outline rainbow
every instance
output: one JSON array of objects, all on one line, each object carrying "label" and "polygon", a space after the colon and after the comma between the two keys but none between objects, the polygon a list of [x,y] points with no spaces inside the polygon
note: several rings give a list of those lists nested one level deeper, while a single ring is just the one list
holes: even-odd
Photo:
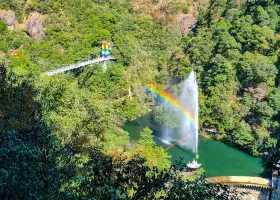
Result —
[{"label": "rainbow", "polygon": [[153,94],[155,94],[159,96],[164,100],[168,102],[175,107],[188,118],[191,122],[195,124],[195,120],[191,113],[185,108],[184,107],[176,98],[176,97],[170,94],[164,90],[160,90],[154,85],[150,85],[149,88],[145,88]]}]

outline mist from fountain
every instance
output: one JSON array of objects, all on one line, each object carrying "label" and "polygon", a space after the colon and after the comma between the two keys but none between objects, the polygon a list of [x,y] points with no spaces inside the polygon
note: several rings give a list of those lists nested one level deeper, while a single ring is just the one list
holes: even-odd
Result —
[{"label": "mist from fountain", "polygon": [[198,109],[198,88],[196,80],[196,76],[193,70],[189,75],[184,81],[179,93],[179,99],[180,103],[188,112],[192,117],[192,119],[188,118],[184,113],[177,109],[171,104],[167,102],[164,104],[165,112],[165,120],[167,125],[163,126],[163,136],[162,134],[163,139],[169,141],[174,142],[186,137],[187,138],[178,144],[178,145],[184,148],[192,150],[193,153],[198,154]]}]

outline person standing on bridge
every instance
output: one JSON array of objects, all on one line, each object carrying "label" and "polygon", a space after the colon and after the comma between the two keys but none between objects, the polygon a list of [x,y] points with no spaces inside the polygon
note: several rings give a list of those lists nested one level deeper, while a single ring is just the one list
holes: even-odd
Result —
[{"label": "person standing on bridge", "polygon": [[106,39],[105,41],[104,39],[102,42],[102,48],[101,57],[104,58],[106,57],[106,51],[105,47],[107,43]]},{"label": "person standing on bridge", "polygon": [[102,49],[101,56],[102,58],[106,58],[111,56],[110,53],[109,49],[109,45],[108,41],[104,40],[102,42]]},{"label": "person standing on bridge", "polygon": [[109,45],[108,42],[106,42],[105,47],[105,57],[110,57]]}]

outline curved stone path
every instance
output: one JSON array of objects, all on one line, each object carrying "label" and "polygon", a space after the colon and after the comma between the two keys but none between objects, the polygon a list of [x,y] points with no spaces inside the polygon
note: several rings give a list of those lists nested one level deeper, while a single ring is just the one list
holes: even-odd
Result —
[{"label": "curved stone path", "polygon": [[258,177],[242,176],[218,176],[216,177],[211,177],[207,178],[208,181],[212,183],[220,184],[235,185],[242,185],[255,186],[260,187],[271,188],[271,181],[268,179]]}]

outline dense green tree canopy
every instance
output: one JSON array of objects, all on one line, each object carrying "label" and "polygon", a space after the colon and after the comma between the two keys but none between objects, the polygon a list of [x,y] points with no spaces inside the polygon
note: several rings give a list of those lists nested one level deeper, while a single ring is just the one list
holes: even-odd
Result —
[{"label": "dense green tree canopy", "polygon": [[[69,105],[67,107],[67,99],[64,99],[64,95],[71,95],[71,98],[78,98],[72,91],[72,86],[60,85],[62,89],[61,93],[54,92],[60,88],[50,91],[33,83],[39,78],[36,74],[28,76],[14,73],[14,70],[19,71],[19,69],[13,69],[1,64],[1,95],[1,103],[0,111],[1,115],[0,146],[0,199],[124,199],[169,199],[175,197],[180,199],[191,197],[197,199],[225,199],[231,196],[236,197],[235,193],[226,186],[212,184],[205,181],[205,177],[197,177],[197,181],[184,181],[180,174],[182,164],[171,166],[166,159],[167,153],[160,147],[155,146],[150,130],[146,127],[137,145],[136,151],[130,158],[124,153],[112,156],[104,154],[102,151],[106,150],[101,143],[92,143],[87,140],[100,139],[95,134],[102,134],[105,139],[105,146],[109,139],[102,128],[107,121],[103,122],[99,112],[99,108],[91,109],[92,103],[85,104],[90,110],[85,110],[90,114],[83,114],[92,118],[81,128],[71,122],[79,112]],[[51,121],[55,124],[57,119],[63,117],[59,121],[69,120],[58,128],[52,126]],[[57,114],[64,111],[69,107],[74,117],[70,115],[64,119],[63,115]],[[57,106],[49,105],[51,98],[56,98]],[[54,112],[51,117],[45,117],[46,113]],[[119,141],[121,136],[116,136],[115,142]],[[64,136],[68,133],[64,129],[68,130],[71,135]],[[63,108],[60,112],[55,108]],[[124,141],[118,145],[125,145]],[[16,110],[10,110],[13,106]],[[85,134],[84,129],[89,132]],[[50,92],[45,96],[45,92]]]},{"label": "dense green tree canopy", "polygon": [[[207,9],[202,9],[197,26],[189,35],[182,38],[185,55],[178,67],[171,68],[171,75],[175,78],[183,79],[191,69],[196,70],[200,89],[200,127],[213,130],[209,134],[218,139],[221,139],[229,143],[245,150],[256,156],[266,155],[269,151],[276,143],[277,134],[279,129],[279,110],[276,101],[278,95],[279,85],[279,16],[280,12],[279,1],[268,0],[266,1],[247,1],[243,3],[239,1],[213,1]],[[163,113],[156,109],[154,113],[154,119],[159,123],[165,124],[164,119],[159,116]],[[172,91],[176,94],[176,89]]]},{"label": "dense green tree canopy", "polygon": [[[255,156],[269,156],[269,164],[277,162],[278,150],[270,152],[276,145],[279,134],[280,99],[279,78],[279,21],[280,11],[279,0],[258,0],[236,1],[217,0],[206,6],[202,7],[198,4],[199,11],[198,22],[188,35],[182,35],[176,28],[181,18],[188,11],[187,2],[180,0],[167,1],[117,0],[1,0],[0,5],[0,12],[9,11],[11,15],[1,15],[0,28],[0,198],[7,199],[194,199],[228,199],[232,194],[228,187],[208,183],[204,177],[197,177],[192,180],[186,180],[180,175],[183,169],[170,163],[168,152],[154,143],[151,129],[142,130],[139,142],[131,143],[128,133],[119,128],[126,122],[149,112],[155,103],[153,98],[144,91],[148,84],[156,84],[177,94],[184,79],[190,71],[196,70],[199,85],[200,101],[200,130],[210,130],[209,135],[246,151]],[[107,40],[112,43],[110,50],[116,61],[109,63],[106,70],[100,63],[50,77],[46,76],[42,72],[100,56],[101,40]],[[163,124],[172,129],[179,128],[178,115],[171,113],[168,121],[164,116],[167,110],[166,105],[158,103],[153,110],[152,123]],[[35,24],[40,23],[43,33],[39,39],[26,30],[27,24],[32,24],[33,32],[37,33]],[[40,19],[36,23],[30,23],[30,17],[36,12]]]}]

